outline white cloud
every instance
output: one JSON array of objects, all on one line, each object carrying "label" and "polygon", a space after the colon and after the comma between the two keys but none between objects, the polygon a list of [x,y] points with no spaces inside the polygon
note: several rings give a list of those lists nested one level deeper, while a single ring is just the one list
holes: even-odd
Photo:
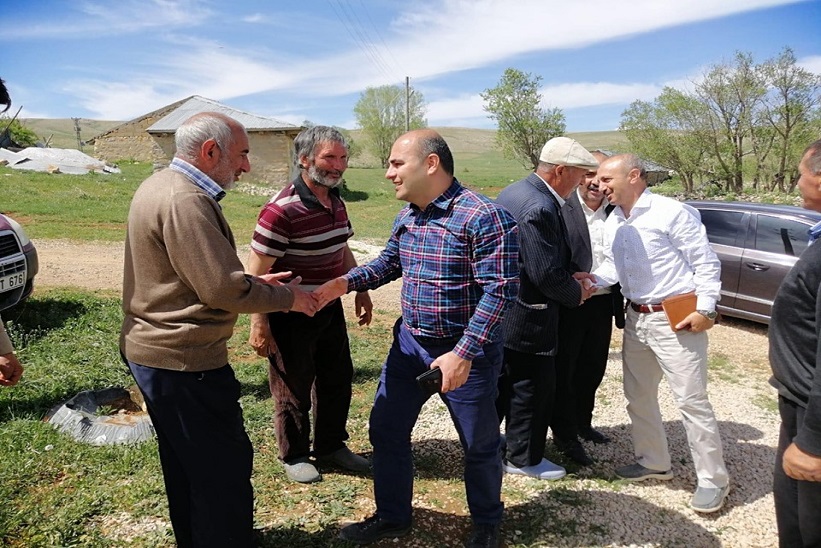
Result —
[{"label": "white cloud", "polygon": [[821,56],[818,55],[814,56],[809,56],[798,60],[797,64],[804,69],[817,75],[821,75]]},{"label": "white cloud", "polygon": [[[543,98],[542,105],[545,108],[557,107],[563,110],[584,107],[627,104],[635,100],[651,100],[661,93],[662,86],[655,84],[621,84],[605,82],[579,82],[561,84],[543,87],[539,91]],[[427,115],[430,125],[463,125],[480,123],[484,125],[488,123],[488,115],[483,108],[483,101],[480,95],[476,94],[432,101],[428,103]]]},{"label": "white cloud", "polygon": [[442,122],[456,120],[466,120],[478,118],[486,118],[487,114],[483,109],[483,100],[477,93],[476,95],[468,95],[442,100],[430,101],[427,106],[426,116],[430,125],[442,125]]},{"label": "white cloud", "polygon": [[267,16],[261,13],[257,13],[242,17],[242,21],[248,23],[263,23],[268,20]]},{"label": "white cloud", "polygon": [[556,107],[563,109],[609,105],[625,104],[637,100],[651,100],[661,93],[663,87],[653,84],[620,84],[604,82],[581,82],[554,85],[545,87],[540,90],[544,107]]},{"label": "white cloud", "polygon": [[77,2],[72,4],[77,9],[77,13],[58,22],[42,23],[38,22],[9,20],[4,23],[0,41],[14,41],[30,39],[57,38],[70,38],[83,39],[115,35],[136,34],[163,28],[190,27],[197,25],[211,16],[213,12],[195,0],[119,0],[114,8],[113,4],[96,2]]}]

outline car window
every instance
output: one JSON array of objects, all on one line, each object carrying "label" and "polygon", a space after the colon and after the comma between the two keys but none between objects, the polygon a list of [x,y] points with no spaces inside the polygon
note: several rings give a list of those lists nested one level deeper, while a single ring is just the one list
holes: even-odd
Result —
[{"label": "car window", "polygon": [[756,238],[755,247],[758,250],[794,256],[799,256],[808,245],[808,236],[807,232],[809,225],[779,217],[759,214],[757,220]]},{"label": "car window", "polygon": [[705,227],[709,241],[713,244],[728,245],[730,246],[735,245],[738,230],[742,225],[743,212],[714,210],[710,209],[700,209],[701,219]]}]

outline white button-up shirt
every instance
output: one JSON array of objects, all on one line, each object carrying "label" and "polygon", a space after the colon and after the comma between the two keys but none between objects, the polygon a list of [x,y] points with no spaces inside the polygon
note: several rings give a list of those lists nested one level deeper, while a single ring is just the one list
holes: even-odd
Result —
[{"label": "white button-up shirt", "polygon": [[[585,217],[590,239],[592,256],[592,261],[591,272],[605,262],[605,252],[606,242],[604,225],[607,218],[606,209],[608,205],[606,197],[595,211],[587,206],[582,197],[581,193],[577,188],[578,199]],[[600,287],[592,296],[596,296],[611,293],[610,287]]]},{"label": "white button-up shirt", "polygon": [[631,301],[640,304],[658,304],[668,297],[695,291],[697,296],[697,309],[713,311],[720,296],[720,262],[711,248],[698,213],[678,201],[645,191],[632,208],[630,218],[625,218],[622,207],[616,207],[605,223],[605,239],[611,244],[605,247],[605,262],[593,272],[598,281],[597,285],[611,285],[619,281],[624,296]]}]

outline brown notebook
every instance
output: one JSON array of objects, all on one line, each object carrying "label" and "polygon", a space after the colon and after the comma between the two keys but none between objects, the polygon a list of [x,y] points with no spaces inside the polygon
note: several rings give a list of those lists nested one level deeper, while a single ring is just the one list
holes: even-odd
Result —
[{"label": "brown notebook", "polygon": [[670,297],[662,301],[662,306],[672,330],[676,331],[676,325],[693,312],[696,311],[697,299],[695,292],[691,292],[684,294]]}]

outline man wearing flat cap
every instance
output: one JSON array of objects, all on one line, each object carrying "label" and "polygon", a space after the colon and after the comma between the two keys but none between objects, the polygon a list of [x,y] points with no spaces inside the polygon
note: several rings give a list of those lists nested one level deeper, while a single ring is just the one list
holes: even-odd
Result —
[{"label": "man wearing flat cap", "polygon": [[504,468],[507,473],[551,480],[564,477],[565,469],[544,458],[545,443],[555,392],[555,363],[559,307],[577,307],[592,294],[589,274],[571,272],[571,253],[561,212],[563,203],[582,181],[587,171],[598,167],[598,161],[575,140],[565,137],[557,137],[548,141],[542,149],[537,169],[526,178],[510,185],[501,192],[497,201],[514,216],[519,227],[519,242],[520,289],[517,298],[506,313],[503,324],[505,342],[503,371],[500,377],[497,405],[500,420],[506,420],[506,444]]}]

